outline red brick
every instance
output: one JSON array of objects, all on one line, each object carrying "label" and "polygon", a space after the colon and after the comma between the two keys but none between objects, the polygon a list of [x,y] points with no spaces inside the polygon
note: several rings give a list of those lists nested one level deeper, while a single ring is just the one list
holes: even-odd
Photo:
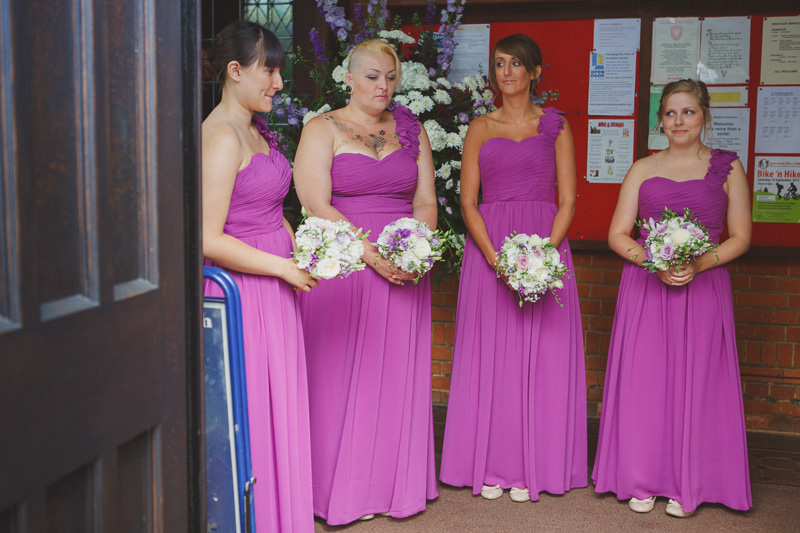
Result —
[{"label": "red brick", "polygon": [[432,323],[432,340],[433,344],[449,344],[446,340],[446,336],[445,325],[442,323]]},{"label": "red brick", "polygon": [[795,326],[793,327],[786,327],[786,340],[800,342],[800,326]]},{"label": "red brick", "polygon": [[586,299],[580,300],[580,306],[582,314],[602,314],[602,300]]},{"label": "red brick", "polygon": [[441,306],[443,305],[442,301],[443,295],[444,294],[433,291],[431,293],[431,303],[432,307]]},{"label": "red brick", "polygon": [[447,322],[452,323],[455,319],[455,309],[451,308],[447,308],[433,307],[431,310],[431,315],[432,321]]},{"label": "red brick", "polygon": [[615,285],[619,285],[619,283],[622,278],[622,268],[608,268],[603,271],[603,281]]},{"label": "red brick", "polygon": [[[746,377],[748,381],[754,378],[769,378],[773,380],[776,378],[782,378],[785,372],[789,372],[781,369],[749,365],[741,365],[740,371],[742,378]],[[800,377],[800,371],[799,369],[797,377]]]},{"label": "red brick", "polygon": [[455,309],[457,305],[457,293],[442,293],[442,305],[446,307],[451,307]]},{"label": "red brick", "polygon": [[607,361],[606,357],[596,356],[590,356],[586,358],[586,370],[599,370],[603,371],[606,369],[606,365]]},{"label": "red brick", "polygon": [[599,298],[616,299],[619,291],[619,287],[614,285],[592,285],[590,293],[592,298]]},{"label": "red brick", "polygon": [[590,268],[582,267],[584,268],[576,269],[575,273],[576,281],[582,283],[601,282],[603,277],[603,271],[598,268]]},{"label": "red brick", "polygon": [[[787,359],[791,359],[794,355],[796,348],[800,345],[793,343],[785,342],[787,343],[778,343],[777,347],[778,353],[779,361]],[[781,366],[791,367],[794,365],[790,363],[788,364],[781,364]]]},{"label": "red brick", "polygon": [[595,372],[587,372],[586,377],[586,386],[598,385],[603,386],[604,377],[602,374]]},{"label": "red brick", "polygon": [[597,253],[592,255],[592,266],[621,269],[625,262],[624,260],[614,253]]},{"label": "red brick", "polygon": [[731,276],[731,283],[734,290],[744,290],[749,289],[749,282],[751,278],[748,275],[732,273]]},{"label": "red brick", "polygon": [[770,386],[768,383],[758,382],[744,382],[743,385],[743,394],[744,394],[754,399],[761,399],[766,398],[769,394]]},{"label": "red brick", "polygon": [[761,359],[762,363],[769,365],[775,365],[777,362],[777,344],[774,342],[768,342],[764,341],[761,346]]},{"label": "red brick", "polygon": [[737,323],[742,322],[750,322],[750,308],[740,306],[736,306],[734,309],[734,318]]},{"label": "red brick", "polygon": [[442,398],[442,392],[437,390],[433,390],[432,393],[432,401],[433,405],[443,405]]},{"label": "red brick", "polygon": [[431,366],[431,371],[432,375],[443,375],[442,371],[441,370],[441,363],[437,361],[432,361]]},{"label": "red brick", "polygon": [[438,346],[432,346],[432,359],[440,361],[452,360],[452,348],[448,347]]},{"label": "red brick", "polygon": [[744,400],[744,412],[747,414],[776,414],[777,410],[777,406],[774,404],[769,404],[762,400]]},{"label": "red brick", "polygon": [[589,298],[590,292],[590,285],[578,284],[577,287],[579,298],[584,299]]},{"label": "red brick", "polygon": [[432,387],[435,391],[436,389],[443,390],[449,390],[450,384],[450,379],[446,377],[442,376],[432,376]]},{"label": "red brick", "polygon": [[590,266],[592,263],[592,253],[577,252],[573,252],[573,265],[578,266]]},{"label": "red brick", "polygon": [[771,396],[778,400],[789,400],[793,399],[798,398],[798,387],[795,385],[773,384],[770,387],[770,396]]},{"label": "red brick", "polygon": [[590,387],[587,391],[587,401],[591,402],[593,401],[597,402],[602,401],[603,389],[599,387]]},{"label": "red brick", "polygon": [[759,323],[773,323],[774,309],[772,308],[754,308],[749,310],[747,321]]},{"label": "red brick", "polygon": [[745,415],[747,429],[757,429],[764,430],[768,429],[769,425],[769,417],[762,415]]},{"label": "red brick", "polygon": [[782,371],[782,373],[786,378],[791,379],[800,379],[800,369],[786,369]]},{"label": "red brick", "polygon": [[795,261],[789,263],[789,275],[792,276],[800,276],[800,264],[799,264]]},{"label": "red brick", "polygon": [[452,345],[454,341],[454,334],[455,326],[452,324],[445,324],[445,339],[446,339],[445,343],[447,344],[451,344]]},{"label": "red brick", "polygon": [[601,313],[606,315],[613,316],[616,311],[616,300],[601,300]]},{"label": "red brick", "polygon": [[766,291],[774,291],[776,288],[776,278],[773,276],[754,276],[756,275],[750,277],[750,281],[749,282],[751,290]]},{"label": "red brick", "polygon": [[778,293],[756,292],[751,292],[737,292],[735,295],[735,301],[736,305],[752,306],[753,307],[785,307],[787,299],[786,295]]},{"label": "red brick", "polygon": [[774,322],[777,324],[781,324],[796,325],[800,324],[800,310],[779,309],[775,311]]},{"label": "red brick", "polygon": [[787,307],[796,309],[800,308],[800,294],[788,294],[787,297]]},{"label": "red brick", "polygon": [[588,354],[600,354],[600,340],[601,338],[599,333],[591,331],[584,329],[584,351]]},{"label": "red brick", "polygon": [[588,323],[584,323],[584,328],[587,328],[591,330],[610,331],[612,326],[613,317],[610,316],[598,315],[588,317]]},{"label": "red brick", "polygon": [[764,260],[755,262],[743,261],[738,264],[738,271],[743,273],[757,275],[771,274],[780,275],[787,275],[789,272],[789,262],[784,260]]},{"label": "red brick", "polygon": [[601,335],[601,339],[600,352],[601,353],[607,354],[609,350],[610,340],[610,331],[609,333],[605,333]]},{"label": "red brick", "polygon": [[[767,339],[777,341],[787,340],[787,329],[791,329],[784,326],[761,325],[739,324],[737,327],[737,333],[740,338],[762,340]],[[800,327],[798,327],[798,334],[800,334]]]},{"label": "red brick", "polygon": [[780,278],[777,279],[777,286],[779,291],[787,292],[800,293],[800,275],[792,277]]}]

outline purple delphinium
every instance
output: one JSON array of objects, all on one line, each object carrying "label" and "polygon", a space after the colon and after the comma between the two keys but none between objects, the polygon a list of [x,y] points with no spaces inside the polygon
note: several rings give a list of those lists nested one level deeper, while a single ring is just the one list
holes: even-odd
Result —
[{"label": "purple delphinium", "polygon": [[341,41],[347,41],[348,33],[352,28],[352,22],[348,21],[345,16],[345,11],[343,7],[337,5],[337,0],[317,0],[317,5],[326,22],[329,26],[336,34]]},{"label": "purple delphinium", "polygon": [[309,35],[315,55],[315,60],[323,62],[329,62],[329,59],[325,57],[325,53],[324,46],[321,39],[319,32],[316,28],[312,28],[309,32]]}]

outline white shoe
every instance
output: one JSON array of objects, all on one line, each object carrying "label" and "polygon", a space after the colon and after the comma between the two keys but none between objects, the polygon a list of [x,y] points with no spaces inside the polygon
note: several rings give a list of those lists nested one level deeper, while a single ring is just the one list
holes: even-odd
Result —
[{"label": "white shoe", "polygon": [[670,498],[666,508],[666,513],[674,517],[683,518],[691,516],[694,513],[686,513],[683,509],[682,504]]},{"label": "white shoe", "polygon": [[360,521],[366,521],[371,520],[376,516],[373,514],[368,514],[359,518]]},{"label": "white shoe", "polygon": [[515,502],[523,502],[530,501],[530,496],[529,489],[525,488],[521,488],[511,487],[509,494],[511,500]]},{"label": "white shoe", "polygon": [[631,510],[638,513],[646,513],[652,511],[654,507],[656,497],[654,496],[649,497],[649,498],[642,500],[635,498],[631,498],[628,503]]},{"label": "white shoe", "polygon": [[493,500],[497,499],[501,497],[503,493],[503,490],[498,483],[498,485],[491,486],[483,485],[480,495],[485,499],[489,500]]}]

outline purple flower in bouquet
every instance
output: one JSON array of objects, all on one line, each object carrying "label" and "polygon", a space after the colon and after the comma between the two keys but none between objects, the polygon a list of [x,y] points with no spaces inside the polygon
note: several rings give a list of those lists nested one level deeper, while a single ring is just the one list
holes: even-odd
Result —
[{"label": "purple flower in bouquet", "polygon": [[673,245],[669,243],[665,243],[662,247],[659,252],[660,257],[665,260],[669,260],[673,258],[675,254],[675,249]]}]

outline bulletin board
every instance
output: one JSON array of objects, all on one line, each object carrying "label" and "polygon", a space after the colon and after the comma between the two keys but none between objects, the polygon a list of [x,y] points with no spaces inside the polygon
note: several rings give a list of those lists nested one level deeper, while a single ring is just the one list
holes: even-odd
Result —
[{"label": "bulletin board", "polygon": [[[587,148],[589,119],[601,118],[587,115],[589,88],[589,64],[593,43],[594,20],[570,20],[566,21],[496,23],[490,24],[490,44],[491,48],[501,38],[514,33],[523,33],[532,37],[541,46],[544,62],[540,90],[559,90],[559,97],[554,103],[550,103],[566,113],[574,138],[577,179],[577,195],[575,216],[568,233],[570,241],[606,241],[608,228],[615,207],[620,185],[612,183],[590,183],[587,179]],[[750,132],[748,142],[748,164],[747,173],[751,194],[753,189],[755,159],[756,111],[760,81],[763,16],[752,16],[750,31],[750,76],[746,86],[750,116]],[[634,160],[647,153],[647,122],[642,120],[648,110],[640,110],[640,106],[649,106],[649,94],[639,95],[642,75],[650,82],[650,60],[637,53],[637,81],[633,115],[603,118],[635,119]],[[800,247],[800,224],[753,222],[752,246]],[[648,17],[641,20],[643,39],[650,39],[653,17]],[[639,49],[649,53],[651,44],[642,42]]]}]

